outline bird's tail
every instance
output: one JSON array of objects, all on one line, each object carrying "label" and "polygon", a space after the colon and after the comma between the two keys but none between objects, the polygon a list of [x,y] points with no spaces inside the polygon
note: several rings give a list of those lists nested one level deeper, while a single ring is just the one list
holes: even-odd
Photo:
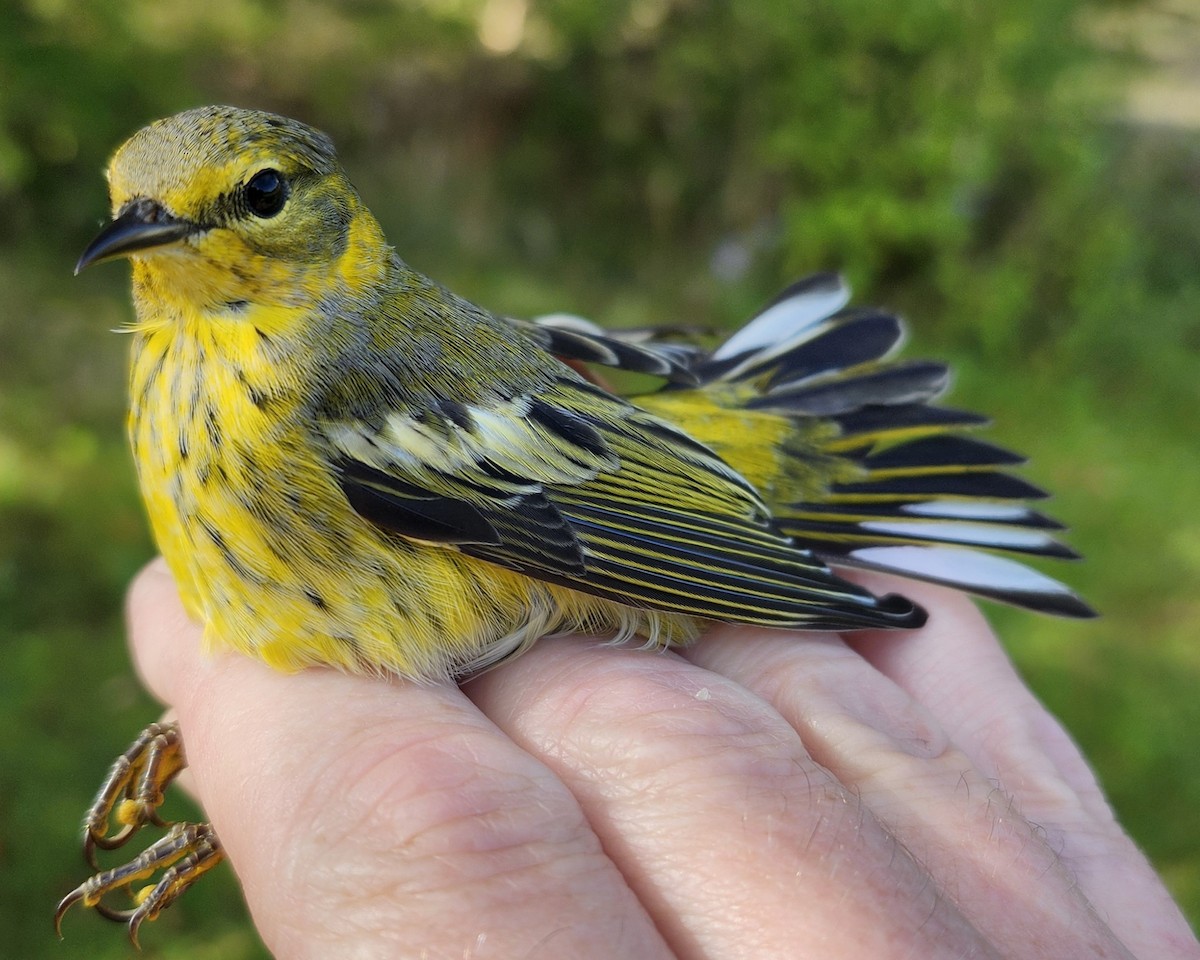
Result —
[{"label": "bird's tail", "polygon": [[832,565],[878,570],[947,585],[1031,609],[1072,617],[1094,616],[1092,609],[1063,584],[1014,560],[991,552],[1059,558],[1078,556],[1052,535],[1063,526],[1027,505],[1047,494],[1009,471],[1024,459],[964,433],[987,423],[984,417],[933,404],[949,385],[948,369],[938,362],[890,359],[904,338],[903,324],[896,316],[872,309],[847,309],[849,291],[839,277],[823,273],[793,284],[715,351],[689,365],[698,387],[679,387],[657,395],[666,403],[697,388],[725,409],[759,422],[746,425],[748,435],[772,423],[788,423],[775,450],[728,435],[730,424],[707,429],[692,423],[692,432],[715,447],[763,491],[781,529]]}]

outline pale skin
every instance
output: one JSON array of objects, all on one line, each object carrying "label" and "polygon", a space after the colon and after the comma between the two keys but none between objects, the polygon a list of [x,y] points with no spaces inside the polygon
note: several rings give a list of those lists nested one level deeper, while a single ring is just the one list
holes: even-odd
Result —
[{"label": "pale skin", "polygon": [[653,654],[572,637],[541,642],[526,655],[460,687],[363,678],[317,669],[285,676],[243,656],[202,654],[199,627],[186,619],[164,566],[155,562],[135,582],[129,603],[133,651],[144,681],[180,720],[189,753],[191,784],[225,845],[262,938],[276,957],[612,958],[889,960],[893,958],[1200,958],[1200,946],[1155,873],[1115,820],[1087,764],[1063,730],[1029,693],[971,601],[948,590],[875,576],[857,578],[876,592],[901,591],[931,610],[930,625],[911,633],[808,634],[720,626],[684,653]]}]

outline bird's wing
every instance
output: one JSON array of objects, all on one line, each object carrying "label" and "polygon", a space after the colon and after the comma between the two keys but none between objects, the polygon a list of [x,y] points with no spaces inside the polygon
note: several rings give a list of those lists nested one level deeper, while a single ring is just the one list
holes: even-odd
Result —
[{"label": "bird's wing", "polygon": [[689,332],[671,328],[628,330],[607,330],[581,317],[561,313],[542,316],[533,321],[509,320],[531,334],[534,340],[547,352],[566,360],[600,365],[667,378],[669,382],[682,385],[694,385],[699,381],[693,370],[707,355],[707,351],[695,345],[666,339],[670,335]]},{"label": "bird's wing", "polygon": [[342,418],[322,424],[332,461],[348,500],[363,518],[406,538],[443,545],[537,578],[624,603],[729,621],[835,629],[919,623],[920,612],[902,598],[879,598],[835,576],[821,560],[797,547],[773,526],[769,512],[750,485],[710,450],[671,425],[580,379],[565,375],[541,392],[483,406],[455,404],[452,416],[428,413],[421,417],[395,412],[375,427]]}]

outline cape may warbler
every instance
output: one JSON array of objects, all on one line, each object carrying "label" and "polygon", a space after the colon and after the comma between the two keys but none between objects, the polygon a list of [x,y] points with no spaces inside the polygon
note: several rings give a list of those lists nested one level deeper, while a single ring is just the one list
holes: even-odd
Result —
[{"label": "cape may warbler", "polygon": [[[1020,458],[962,433],[983,418],[930,404],[948,384],[943,364],[889,359],[902,337],[900,320],[884,312],[847,308],[848,291],[835,276],[798,281],[715,351],[601,329],[572,316],[517,321],[477,307],[415,271],[397,256],[345,175],[326,136],[289,118],[241,109],[208,106],[162,120],[135,134],[115,155],[107,172],[114,219],[82,254],[77,269],[117,256],[131,259],[134,304],[129,432],[150,524],[192,616],[205,625],[207,639],[291,671],[312,664],[421,679],[463,676],[517,653],[550,631],[585,631],[662,646],[692,640],[709,620],[824,630],[920,626],[925,612],[899,595],[877,597],[831,572],[830,565],[891,571],[1064,616],[1089,616],[1088,607],[1060,583],[979,548],[1046,556],[1071,556],[1049,533],[1059,526],[1023,503],[1043,493],[1005,470]],[[130,921],[133,933],[221,855],[207,825],[179,825],[145,855],[82,885],[59,908],[79,901]],[[183,765],[177,728],[151,727],[114,768],[86,823],[87,847],[116,846],[153,816],[163,786]],[[589,363],[660,376],[663,389],[631,399],[617,397],[586,371]],[[106,892],[166,866],[166,877],[130,911],[111,911],[100,903]],[[123,829],[106,837],[113,814]]]}]

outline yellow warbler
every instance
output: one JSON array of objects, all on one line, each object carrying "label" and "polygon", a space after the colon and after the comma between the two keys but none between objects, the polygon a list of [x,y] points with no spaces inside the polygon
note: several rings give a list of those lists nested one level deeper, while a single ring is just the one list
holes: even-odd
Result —
[{"label": "yellow warbler", "polygon": [[[158,544],[210,646],[240,650],[288,671],[314,664],[422,679],[464,676],[518,652],[549,631],[585,631],[664,645],[688,642],[711,620],[825,630],[920,626],[925,612],[900,596],[877,597],[831,572],[829,564],[890,571],[1065,616],[1088,616],[1089,608],[1059,582],[977,547],[1046,556],[1071,556],[1050,534],[1058,525],[1024,505],[1042,491],[1003,471],[1020,458],[962,433],[983,418],[930,404],[948,384],[943,364],[888,359],[902,337],[901,323],[886,312],[847,309],[848,291],[837,277],[822,274],[796,283],[714,351],[600,328],[578,318],[554,315],[530,323],[496,315],[446,290],[401,261],[347,179],[326,136],[296,121],[257,111],[208,106],[145,127],[118,150],[107,171],[114,219],[85,251],[77,268],[118,256],[133,261],[134,321],[129,430],[142,493]],[[84,883],[59,908],[81,901],[139,926],[221,856],[208,825],[179,825],[147,855]],[[147,731],[116,766],[86,821],[87,848],[118,845],[152,817],[163,787],[183,765],[177,728],[162,724]],[[616,397],[585,371],[589,363],[660,375],[664,388],[632,399]],[[168,875],[128,912],[102,906],[105,893],[165,865]],[[113,814],[123,829],[106,836]]]}]

